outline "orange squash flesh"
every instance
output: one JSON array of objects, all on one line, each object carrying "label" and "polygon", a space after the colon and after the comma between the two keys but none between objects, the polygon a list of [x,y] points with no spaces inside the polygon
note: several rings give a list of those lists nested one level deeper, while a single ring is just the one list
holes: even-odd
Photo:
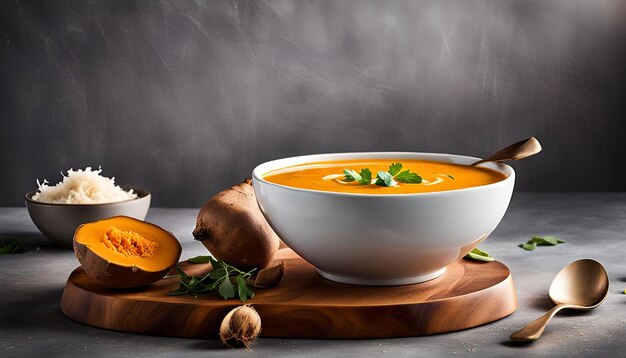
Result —
[{"label": "orange squash flesh", "polygon": [[91,277],[107,286],[117,288],[126,288],[143,286],[157,281],[167,274],[179,260],[182,249],[178,241],[173,234],[155,225],[132,218],[123,216],[118,216],[112,218],[82,225],[76,231],[74,237],[74,249],[77,257],[83,268]]}]

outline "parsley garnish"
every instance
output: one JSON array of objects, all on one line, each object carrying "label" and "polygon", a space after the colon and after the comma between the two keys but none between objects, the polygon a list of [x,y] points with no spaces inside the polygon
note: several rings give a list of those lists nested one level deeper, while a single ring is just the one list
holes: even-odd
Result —
[{"label": "parsley garnish", "polygon": [[362,185],[367,185],[371,183],[371,172],[369,168],[362,168],[359,174],[355,170],[351,170],[345,169],[343,171],[345,176],[344,181],[349,182],[356,181]]},{"label": "parsley garnish", "polygon": [[402,168],[402,164],[400,163],[392,163],[389,167],[388,173],[392,176],[394,176],[399,173]]},{"label": "parsley garnish", "polygon": [[[422,178],[417,173],[413,173],[409,170],[401,171],[403,165],[400,163],[392,163],[389,167],[388,171],[379,171],[377,174],[375,184],[381,186],[394,186],[399,182],[409,184],[419,184],[422,182]],[[371,170],[368,168],[362,168],[359,174],[354,170],[344,169],[343,172],[345,177],[343,181],[350,182],[355,181],[362,185],[367,185],[371,184]]]},{"label": "parsley garnish", "polygon": [[397,184],[397,183],[394,179],[393,175],[388,172],[380,171],[377,174],[376,180],[375,184],[381,186],[393,186]]},{"label": "parsley garnish", "polygon": [[422,182],[422,178],[417,174],[416,173],[412,173],[408,170],[401,172],[394,178],[398,181],[403,183],[414,184],[418,184]]},{"label": "parsley garnish", "polygon": [[566,243],[566,241],[562,240],[555,236],[533,236],[532,239],[525,243],[517,245],[527,251],[531,251],[535,250],[537,246],[555,246],[559,244]]}]

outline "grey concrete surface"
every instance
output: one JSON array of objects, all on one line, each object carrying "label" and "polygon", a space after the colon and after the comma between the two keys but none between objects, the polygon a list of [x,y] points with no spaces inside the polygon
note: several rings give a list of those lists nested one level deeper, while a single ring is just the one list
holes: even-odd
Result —
[{"label": "grey concrete surface", "polygon": [[[622,138],[626,137],[626,1],[618,0],[316,0],[310,1],[288,0],[66,0],[62,1],[2,0],[0,4],[0,167],[12,173],[0,176],[0,206],[21,205],[23,193],[34,189],[36,178],[57,182],[63,169],[103,165],[104,174],[153,191],[155,206],[198,207],[203,199],[246,177],[258,163],[287,156],[338,151],[430,151],[483,156],[518,140],[535,135],[545,147],[541,158],[515,163],[518,169],[554,177],[566,174],[576,180],[550,181],[539,175],[518,176],[517,187],[524,191],[626,191],[626,156]],[[596,175],[587,175],[591,166]]]},{"label": "grey concrete surface", "polygon": [[[258,339],[251,352],[221,349],[217,341],[210,341],[145,336],[108,331],[79,324],[64,317],[59,310],[59,302],[66,278],[77,265],[73,252],[55,247],[39,234],[23,208],[0,208],[0,241],[16,237],[28,250],[25,254],[0,256],[0,357],[64,357],[68,356],[93,357],[145,357],[168,356],[178,357],[251,356],[357,357],[370,356],[411,357],[463,356],[488,357],[522,356],[545,357],[570,357],[574,356],[623,357],[626,346],[626,295],[622,293],[626,286],[626,193],[573,194],[515,194],[509,210],[500,226],[481,247],[510,267],[516,284],[520,307],[513,315],[494,323],[464,331],[425,337],[395,339],[347,340]],[[610,296],[601,307],[589,313],[563,313],[556,316],[540,340],[530,345],[515,345],[508,342],[509,334],[540,315],[552,305],[547,296],[548,287],[555,274],[568,263],[581,258],[594,258],[605,265],[611,278]],[[198,209],[166,209],[156,208],[151,210],[148,219],[174,232],[183,243],[183,258],[204,253],[204,248],[190,237]],[[536,234],[553,234],[565,239],[568,243],[555,247],[541,247],[533,252],[524,251],[516,246]]]}]

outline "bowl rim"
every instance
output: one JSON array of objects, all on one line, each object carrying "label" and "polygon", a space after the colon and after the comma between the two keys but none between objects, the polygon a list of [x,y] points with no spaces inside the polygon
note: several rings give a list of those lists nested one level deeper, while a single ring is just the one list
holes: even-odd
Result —
[{"label": "bowl rim", "polygon": [[114,205],[119,204],[126,203],[143,199],[150,198],[151,194],[149,191],[133,185],[121,184],[119,187],[126,190],[131,189],[138,194],[137,198],[124,200],[120,201],[101,203],[70,204],[60,203],[50,203],[33,200],[32,196],[39,191],[36,190],[29,192],[24,195],[25,201],[29,204],[43,205],[65,207],[98,207]]},{"label": "bowl rim", "polygon": [[[281,161],[298,160],[305,164],[307,158],[318,161],[323,160],[317,158],[326,156],[331,158],[336,157],[353,156],[357,158],[370,156],[398,156],[421,156],[425,155],[446,158],[454,158],[471,161],[477,161],[481,159],[476,157],[447,153],[425,152],[417,152],[380,151],[376,152],[341,152],[323,153],[295,156],[276,159],[264,162],[258,165],[253,169],[252,174],[253,181],[257,181],[263,184],[288,190],[298,192],[303,192],[322,195],[353,197],[366,197],[370,198],[377,197],[383,198],[394,197],[410,197],[423,196],[454,195],[454,193],[482,190],[508,185],[515,180],[515,170],[510,166],[506,164],[491,162],[487,162],[480,165],[497,171],[508,176],[504,179],[494,183],[465,188],[441,191],[414,193],[378,194],[354,193],[338,192],[310,189],[298,188],[271,182],[262,178],[260,171],[263,166],[270,165]],[[511,173],[507,175],[506,171]]]}]

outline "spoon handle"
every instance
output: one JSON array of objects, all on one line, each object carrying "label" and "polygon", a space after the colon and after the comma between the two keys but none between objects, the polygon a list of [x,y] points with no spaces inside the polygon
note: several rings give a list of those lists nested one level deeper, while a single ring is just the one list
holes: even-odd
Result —
[{"label": "spoon handle", "polygon": [[532,137],[527,139],[517,142],[507,147],[502,149],[486,158],[473,163],[472,166],[487,162],[499,162],[511,160],[519,160],[539,153],[542,149],[540,144],[536,138]]},{"label": "spoon handle", "polygon": [[573,305],[562,304],[558,304],[543,315],[537,319],[514,333],[510,337],[510,339],[516,341],[532,341],[538,339],[553,316],[559,311],[564,308],[570,307]]}]

